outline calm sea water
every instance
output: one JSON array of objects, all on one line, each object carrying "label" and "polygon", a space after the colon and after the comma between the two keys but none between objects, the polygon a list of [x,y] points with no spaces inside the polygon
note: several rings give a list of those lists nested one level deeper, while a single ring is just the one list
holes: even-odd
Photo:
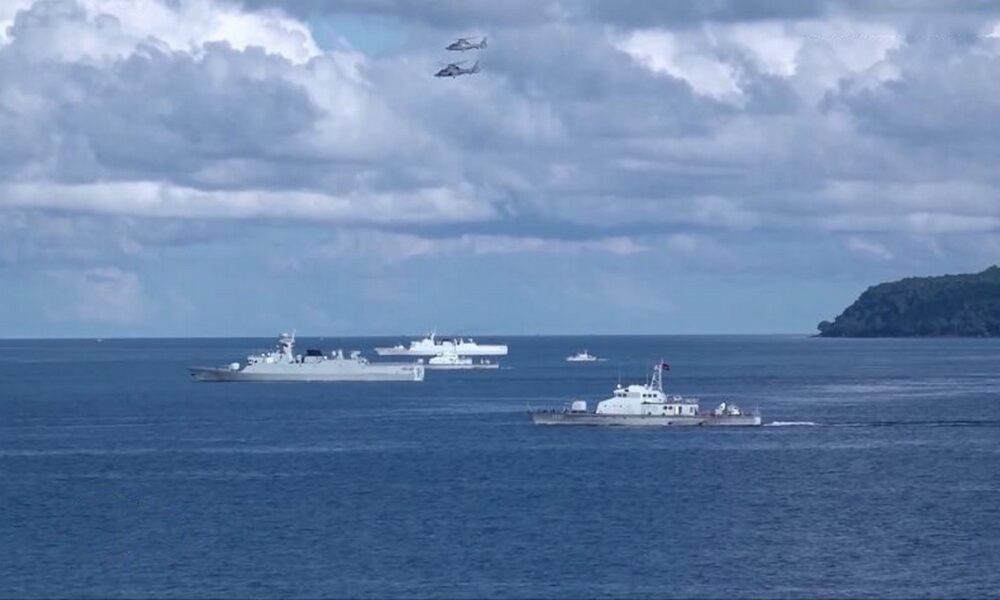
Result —
[{"label": "calm sea water", "polygon": [[[0,341],[0,596],[7,597],[276,597],[998,597],[1000,576],[1000,340],[831,340],[800,337],[669,337],[507,338],[512,351],[499,372],[430,372],[423,384],[199,384],[189,380],[184,367],[196,364],[224,364],[271,345],[273,340]],[[649,363],[661,357],[672,364],[667,390],[700,396],[705,407],[727,399],[761,410],[768,426],[755,429],[644,430],[535,427],[524,410],[607,396],[616,381],[642,381]],[[301,340],[304,345],[365,349],[398,339]],[[562,357],[585,348],[610,360],[596,364],[567,364]]]}]

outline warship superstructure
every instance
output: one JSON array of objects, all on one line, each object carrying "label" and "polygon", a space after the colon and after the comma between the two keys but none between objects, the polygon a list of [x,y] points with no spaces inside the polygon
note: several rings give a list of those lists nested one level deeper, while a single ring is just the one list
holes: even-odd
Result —
[{"label": "warship superstructure", "polygon": [[299,381],[303,382],[364,381],[424,381],[424,366],[416,363],[371,363],[356,350],[347,355],[339,350],[326,354],[318,350],[307,350],[304,355],[294,353],[295,334],[281,334],[274,351],[248,356],[245,364],[235,362],[223,367],[194,367],[189,369],[192,377],[199,381],[231,382],[235,381],[270,382]]},{"label": "warship superstructure", "polygon": [[443,355],[449,353],[464,357],[473,356],[506,356],[509,348],[504,344],[480,344],[471,339],[458,338],[454,339],[437,339],[435,333],[431,333],[425,338],[413,341],[407,346],[401,344],[389,347],[378,347],[374,349],[379,356],[412,356],[427,357]]},{"label": "warship superstructure", "polygon": [[589,411],[585,400],[576,400],[563,410],[534,411],[530,413],[534,423],[544,425],[610,425],[633,426],[758,426],[762,424],[759,413],[747,414],[734,404],[723,403],[709,413],[701,413],[698,399],[663,393],[662,374],[668,366],[662,361],[654,367],[649,383],[624,386],[620,384],[613,390],[613,396],[600,402],[594,411]]}]

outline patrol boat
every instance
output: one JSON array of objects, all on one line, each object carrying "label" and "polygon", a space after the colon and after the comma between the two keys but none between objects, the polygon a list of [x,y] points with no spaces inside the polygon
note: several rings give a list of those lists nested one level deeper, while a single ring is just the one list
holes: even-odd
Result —
[{"label": "patrol boat", "polygon": [[596,362],[602,360],[593,355],[589,354],[587,350],[583,350],[585,351],[566,357],[566,362]]},{"label": "patrol boat", "polygon": [[381,363],[371,363],[355,350],[346,357],[340,349],[325,356],[320,350],[307,350],[305,355],[294,355],[295,336],[282,333],[274,351],[248,356],[245,366],[236,361],[225,367],[194,367],[189,369],[192,377],[198,381],[228,382],[233,381],[274,382],[297,381],[301,382],[318,381],[412,381],[419,382],[424,380],[424,366],[419,364]]},{"label": "patrol boat", "polygon": [[424,357],[437,356],[452,352],[459,356],[506,356],[509,348],[504,344],[480,344],[471,339],[437,339],[435,333],[431,333],[425,338],[413,341],[407,347],[401,344],[390,347],[378,347],[374,349],[379,356],[417,356]]},{"label": "patrol boat", "polygon": [[535,411],[530,413],[534,423],[542,425],[609,425],[634,426],[761,426],[761,418],[758,413],[746,414],[736,405],[724,402],[708,414],[702,413],[697,399],[676,395],[668,396],[662,390],[662,372],[670,367],[661,361],[654,368],[649,382],[641,385],[635,384],[624,387],[620,384],[614,389],[612,397],[598,403],[595,411],[589,411],[585,400],[575,400],[564,410]]}]

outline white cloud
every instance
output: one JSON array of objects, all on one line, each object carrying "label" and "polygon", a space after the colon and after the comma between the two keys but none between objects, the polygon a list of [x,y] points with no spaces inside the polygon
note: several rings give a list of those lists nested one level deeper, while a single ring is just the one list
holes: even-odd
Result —
[{"label": "white cloud", "polygon": [[895,256],[887,249],[883,245],[860,238],[855,236],[851,236],[844,241],[845,247],[852,252],[866,257],[873,258],[883,261],[891,261]]},{"label": "white cloud", "polygon": [[742,91],[738,83],[738,74],[733,66],[714,56],[704,48],[691,48],[687,42],[691,39],[687,36],[680,37],[669,30],[655,29],[634,31],[624,37],[613,42],[616,47],[630,56],[639,64],[654,73],[665,74],[684,81],[689,84],[695,93],[721,100],[737,100]]},{"label": "white cloud", "polygon": [[[237,5],[209,0],[187,0],[175,3],[153,0],[9,0],[4,9],[0,10],[0,26],[5,31],[14,26],[14,34],[28,36],[29,56],[36,59],[88,60],[108,60],[122,58],[132,53],[142,44],[163,44],[171,50],[199,54],[207,43],[224,42],[241,51],[255,45],[295,63],[303,63],[321,54],[308,26],[275,10],[248,12]],[[34,8],[28,22],[18,22],[16,13]],[[0,42],[11,42],[11,35],[6,33]],[[27,29],[17,29],[20,24]]]},{"label": "white cloud", "polygon": [[0,207],[23,209],[41,209],[98,214],[164,218],[215,219],[244,219],[261,218],[327,221],[331,222],[416,223],[456,222],[490,219],[495,213],[490,203],[476,197],[474,191],[466,186],[454,188],[435,187],[403,192],[384,192],[355,190],[339,195],[298,191],[241,190],[207,191],[158,182],[131,182],[66,185],[47,183],[20,183],[0,185]]},{"label": "white cloud", "polygon": [[647,251],[649,247],[628,237],[619,236],[581,240],[571,240],[523,236],[468,234],[452,237],[431,238],[410,234],[404,234],[370,230],[366,231],[339,231],[333,241],[316,250],[319,256],[327,258],[341,258],[347,256],[374,256],[389,261],[399,261],[418,257],[496,255],[535,253],[576,255],[589,253],[628,256]]},{"label": "white cloud", "polygon": [[716,36],[721,35],[727,37],[737,46],[746,50],[753,61],[762,72],[782,77],[792,77],[797,71],[797,56],[805,41],[800,35],[796,35],[789,24],[777,20],[752,23],[740,23],[725,27]]},{"label": "white cloud", "polygon": [[737,103],[743,98],[747,82],[740,60],[746,60],[762,73],[787,79],[811,102],[819,100],[824,92],[835,88],[844,77],[864,75],[869,84],[897,78],[899,71],[886,65],[877,68],[892,50],[903,45],[903,38],[892,26],[870,21],[839,19],[795,21],[770,20],[745,23],[707,23],[699,28],[674,31],[662,28],[639,29],[611,36],[613,45],[651,72],[668,75],[686,81],[696,93],[719,100]]}]

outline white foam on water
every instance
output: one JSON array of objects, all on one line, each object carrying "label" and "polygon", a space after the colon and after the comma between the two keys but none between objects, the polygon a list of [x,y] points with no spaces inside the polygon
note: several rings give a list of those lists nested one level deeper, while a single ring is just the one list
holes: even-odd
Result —
[{"label": "white foam on water", "polygon": [[767,423],[763,426],[816,426],[817,423],[810,421],[772,421],[774,422]]}]

